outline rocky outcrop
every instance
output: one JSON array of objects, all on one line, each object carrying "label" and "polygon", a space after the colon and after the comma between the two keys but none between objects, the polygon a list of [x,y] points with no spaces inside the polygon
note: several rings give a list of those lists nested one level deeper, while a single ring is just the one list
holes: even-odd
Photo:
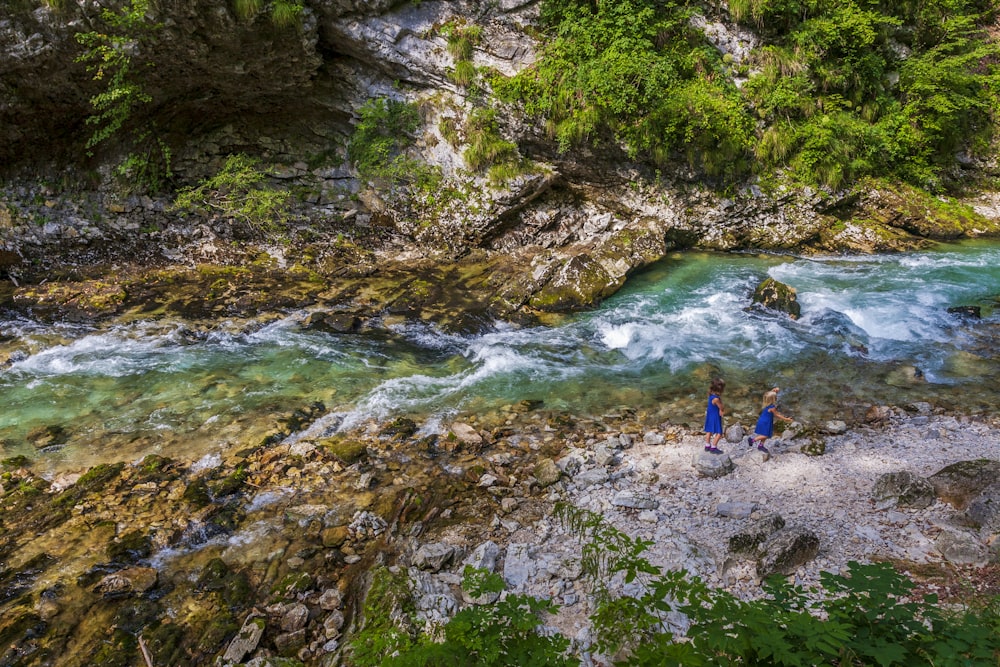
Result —
[{"label": "rocky outcrop", "polygon": [[772,278],[767,278],[756,287],[752,297],[752,302],[762,308],[788,314],[793,319],[798,319],[801,314],[801,307],[797,300],[796,290],[791,287]]}]

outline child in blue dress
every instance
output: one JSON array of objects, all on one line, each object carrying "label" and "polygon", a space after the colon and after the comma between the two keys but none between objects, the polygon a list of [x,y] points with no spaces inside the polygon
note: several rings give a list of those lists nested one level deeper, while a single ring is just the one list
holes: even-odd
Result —
[{"label": "child in blue dress", "polygon": [[720,398],[725,386],[725,381],[718,377],[711,382],[704,428],[706,435],[705,451],[722,454],[722,450],[717,447],[723,432],[722,417],[724,413],[724,406]]},{"label": "child in blue dress", "polygon": [[751,445],[756,443],[758,450],[769,454],[769,450],[765,447],[764,442],[773,436],[774,419],[777,418],[787,422],[791,422],[793,418],[783,415],[777,411],[776,404],[780,387],[775,387],[764,394],[762,403],[763,407],[756,425],[754,429],[754,434],[750,440]]}]

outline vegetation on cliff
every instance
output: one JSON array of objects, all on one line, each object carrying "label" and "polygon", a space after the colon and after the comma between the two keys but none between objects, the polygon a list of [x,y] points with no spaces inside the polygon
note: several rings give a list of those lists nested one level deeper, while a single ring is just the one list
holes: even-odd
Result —
[{"label": "vegetation on cliff", "polygon": [[998,9],[979,0],[934,0],[924,3],[858,3],[853,0],[740,0],[730,3],[730,16],[763,39],[743,62],[712,47],[689,19],[702,10],[687,4],[634,0],[595,3],[582,0],[545,0],[541,12],[545,38],[539,63],[497,86],[502,99],[523,101],[527,113],[542,116],[562,150],[584,141],[602,142],[610,132],[633,156],[665,163],[681,155],[710,174],[738,176],[753,168],[766,174],[784,168],[801,182],[838,188],[864,176],[890,176],[933,190],[942,187],[960,152],[985,155],[995,138],[1000,97],[1000,47],[989,31]]}]

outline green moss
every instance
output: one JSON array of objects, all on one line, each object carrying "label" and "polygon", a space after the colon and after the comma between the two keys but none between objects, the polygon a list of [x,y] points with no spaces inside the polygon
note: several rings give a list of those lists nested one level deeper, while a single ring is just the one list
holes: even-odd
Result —
[{"label": "green moss", "polygon": [[290,572],[272,587],[272,593],[277,596],[285,599],[292,598],[299,594],[310,590],[313,586],[313,579],[311,575],[305,572]]}]

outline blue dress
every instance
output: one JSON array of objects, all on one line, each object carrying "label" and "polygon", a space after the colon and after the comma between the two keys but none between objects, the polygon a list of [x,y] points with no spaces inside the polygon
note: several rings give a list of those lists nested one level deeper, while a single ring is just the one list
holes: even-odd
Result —
[{"label": "blue dress", "polygon": [[722,433],[722,420],[719,408],[713,402],[714,399],[718,398],[718,394],[709,394],[708,403],[705,421],[704,431],[707,433]]},{"label": "blue dress", "polygon": [[761,413],[754,430],[757,435],[765,436],[769,438],[773,436],[774,416],[774,410],[777,405],[772,403],[764,408]]}]

